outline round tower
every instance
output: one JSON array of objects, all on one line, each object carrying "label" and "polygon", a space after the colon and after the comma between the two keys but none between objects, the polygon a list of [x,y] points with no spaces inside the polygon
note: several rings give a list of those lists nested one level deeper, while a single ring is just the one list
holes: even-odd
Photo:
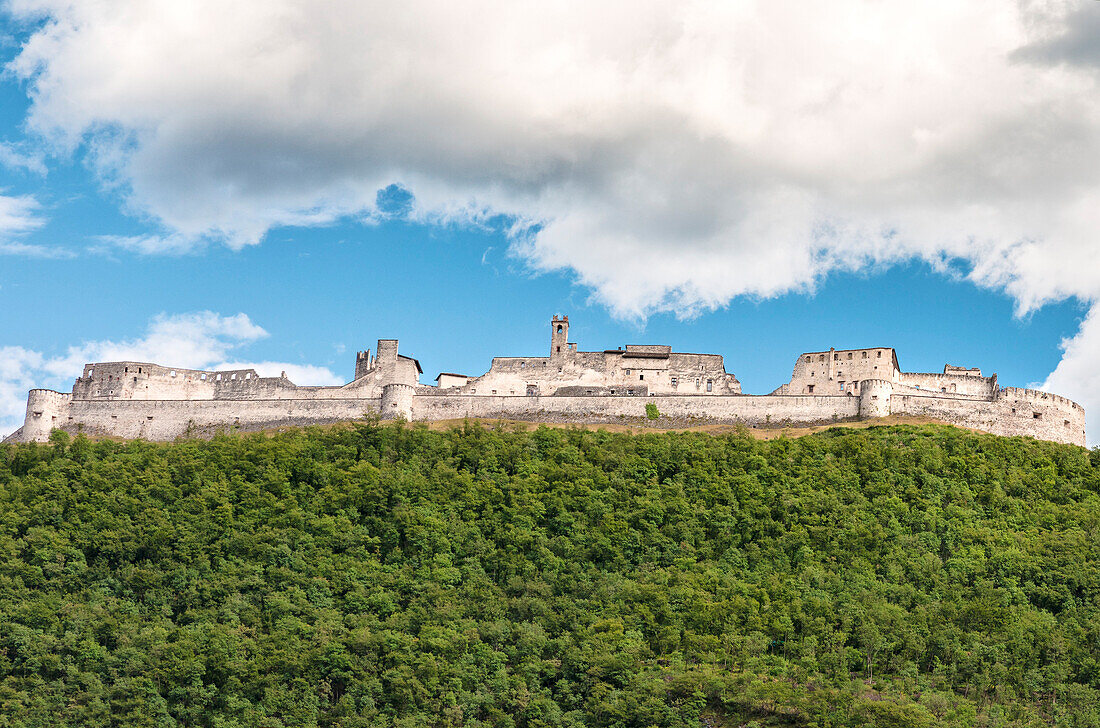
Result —
[{"label": "round tower", "polygon": [[412,421],[413,401],[415,394],[415,388],[409,384],[391,383],[383,386],[381,394],[381,418],[390,419],[402,418],[408,421]]},{"label": "round tower", "polygon": [[23,427],[22,440],[27,441],[47,442],[53,429],[58,428],[67,422],[68,409],[71,399],[71,394],[62,393],[46,389],[33,389],[29,391],[25,422]]},{"label": "round tower", "polygon": [[859,413],[862,419],[888,416],[891,412],[890,402],[894,385],[889,380],[875,379],[859,381],[860,394]]}]

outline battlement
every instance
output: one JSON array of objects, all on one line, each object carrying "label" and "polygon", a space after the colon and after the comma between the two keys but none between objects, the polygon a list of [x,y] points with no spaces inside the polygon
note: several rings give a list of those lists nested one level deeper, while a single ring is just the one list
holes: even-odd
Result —
[{"label": "battlement", "polygon": [[28,391],[29,397],[33,397],[41,401],[47,401],[66,402],[71,401],[72,396],[71,393],[66,393],[44,388],[35,388]]},{"label": "battlement", "polygon": [[1079,410],[1083,412],[1084,408],[1079,404],[1067,398],[1040,390],[1012,387],[1003,387],[997,394],[997,398],[1003,400],[1045,403],[1073,410]]}]

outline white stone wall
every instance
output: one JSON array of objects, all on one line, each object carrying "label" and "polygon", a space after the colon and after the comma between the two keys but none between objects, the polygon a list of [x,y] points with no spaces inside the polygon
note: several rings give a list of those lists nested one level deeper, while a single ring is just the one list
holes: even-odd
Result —
[{"label": "white stone wall", "polygon": [[371,413],[379,413],[380,399],[288,399],[231,401],[221,400],[186,401],[174,400],[142,401],[132,400],[124,401],[79,400],[71,402],[60,428],[73,432],[82,431],[90,435],[157,440],[170,440],[188,433],[208,433],[219,429],[230,430],[236,428],[251,430],[282,426],[299,426],[355,420]]},{"label": "white stone wall", "polygon": [[1033,390],[1009,388],[1001,391],[995,399],[990,401],[907,394],[895,394],[891,399],[891,409],[894,414],[926,417],[961,426],[1007,436],[1030,436],[1050,441],[1086,446],[1084,408],[1066,399]]},{"label": "white stone wall", "polygon": [[[400,415],[412,420],[432,420],[468,417],[571,421],[616,421],[645,418],[647,404],[654,404],[664,417],[702,422],[772,425],[820,423],[891,414],[925,417],[1003,435],[1023,435],[1084,446],[1085,413],[1079,405],[1056,395],[1014,388],[1001,390],[993,401],[895,392],[891,397],[892,382],[865,383],[865,396],[763,396],[731,395],[700,397],[670,395],[627,397],[514,396],[425,393],[433,388],[394,384],[387,388],[387,402],[394,412],[382,411],[383,416]],[[230,400],[71,400],[67,394],[35,389],[28,402],[28,418],[18,439],[43,441],[54,427],[96,435],[167,440],[190,433],[203,434],[219,429],[254,430],[273,427],[348,421],[386,409],[381,398],[318,397]],[[860,401],[877,392],[881,398],[874,408]]]},{"label": "white stone wall", "polygon": [[987,399],[991,399],[997,390],[996,376],[986,377],[962,374],[916,373],[901,373],[898,380],[899,384],[916,389],[945,394],[956,394]]},{"label": "white stone wall", "polygon": [[734,395],[705,397],[675,396],[623,397],[514,396],[441,395],[418,395],[413,402],[413,418],[419,420],[452,419],[466,417],[502,417],[512,419],[562,418],[576,420],[614,421],[620,418],[645,418],[647,404],[654,404],[662,415],[680,419],[696,418],[700,421],[755,424],[825,422],[855,418],[859,413],[859,400],[855,397],[754,396]]}]

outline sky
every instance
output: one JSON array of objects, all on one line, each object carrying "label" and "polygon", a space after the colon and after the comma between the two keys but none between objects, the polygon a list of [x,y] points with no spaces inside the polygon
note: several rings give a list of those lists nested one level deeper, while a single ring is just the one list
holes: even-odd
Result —
[{"label": "sky", "polygon": [[[84,362],[135,359],[197,369],[247,365],[304,384],[338,384],[351,379],[356,351],[399,337],[401,352],[421,360],[428,384],[439,371],[483,374],[492,356],[545,354],[551,315],[568,314],[581,350],[664,342],[677,350],[723,354],[747,393],[767,393],[789,378],[798,352],[893,345],[906,371],[941,371],[945,362],[996,372],[1002,385],[1044,387],[1100,411],[1100,23],[1100,2],[692,2],[379,2],[4,0],[0,13],[0,435],[20,426],[31,386],[69,390]],[[1088,419],[1089,442],[1100,443],[1100,416]]]}]

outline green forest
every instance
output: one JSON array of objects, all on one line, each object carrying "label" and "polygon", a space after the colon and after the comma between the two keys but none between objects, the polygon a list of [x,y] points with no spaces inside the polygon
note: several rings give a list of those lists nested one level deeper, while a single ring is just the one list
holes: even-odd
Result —
[{"label": "green forest", "polygon": [[366,421],[354,425],[171,443],[96,441],[55,432],[49,444],[0,445],[0,726],[269,726],[490,726],[529,728],[568,726],[840,727],[1100,726],[1100,452],[1026,439],[975,434],[944,426],[839,428],[799,438],[754,439],[747,434],[631,433],[542,428],[532,431],[470,424],[448,431]]}]

